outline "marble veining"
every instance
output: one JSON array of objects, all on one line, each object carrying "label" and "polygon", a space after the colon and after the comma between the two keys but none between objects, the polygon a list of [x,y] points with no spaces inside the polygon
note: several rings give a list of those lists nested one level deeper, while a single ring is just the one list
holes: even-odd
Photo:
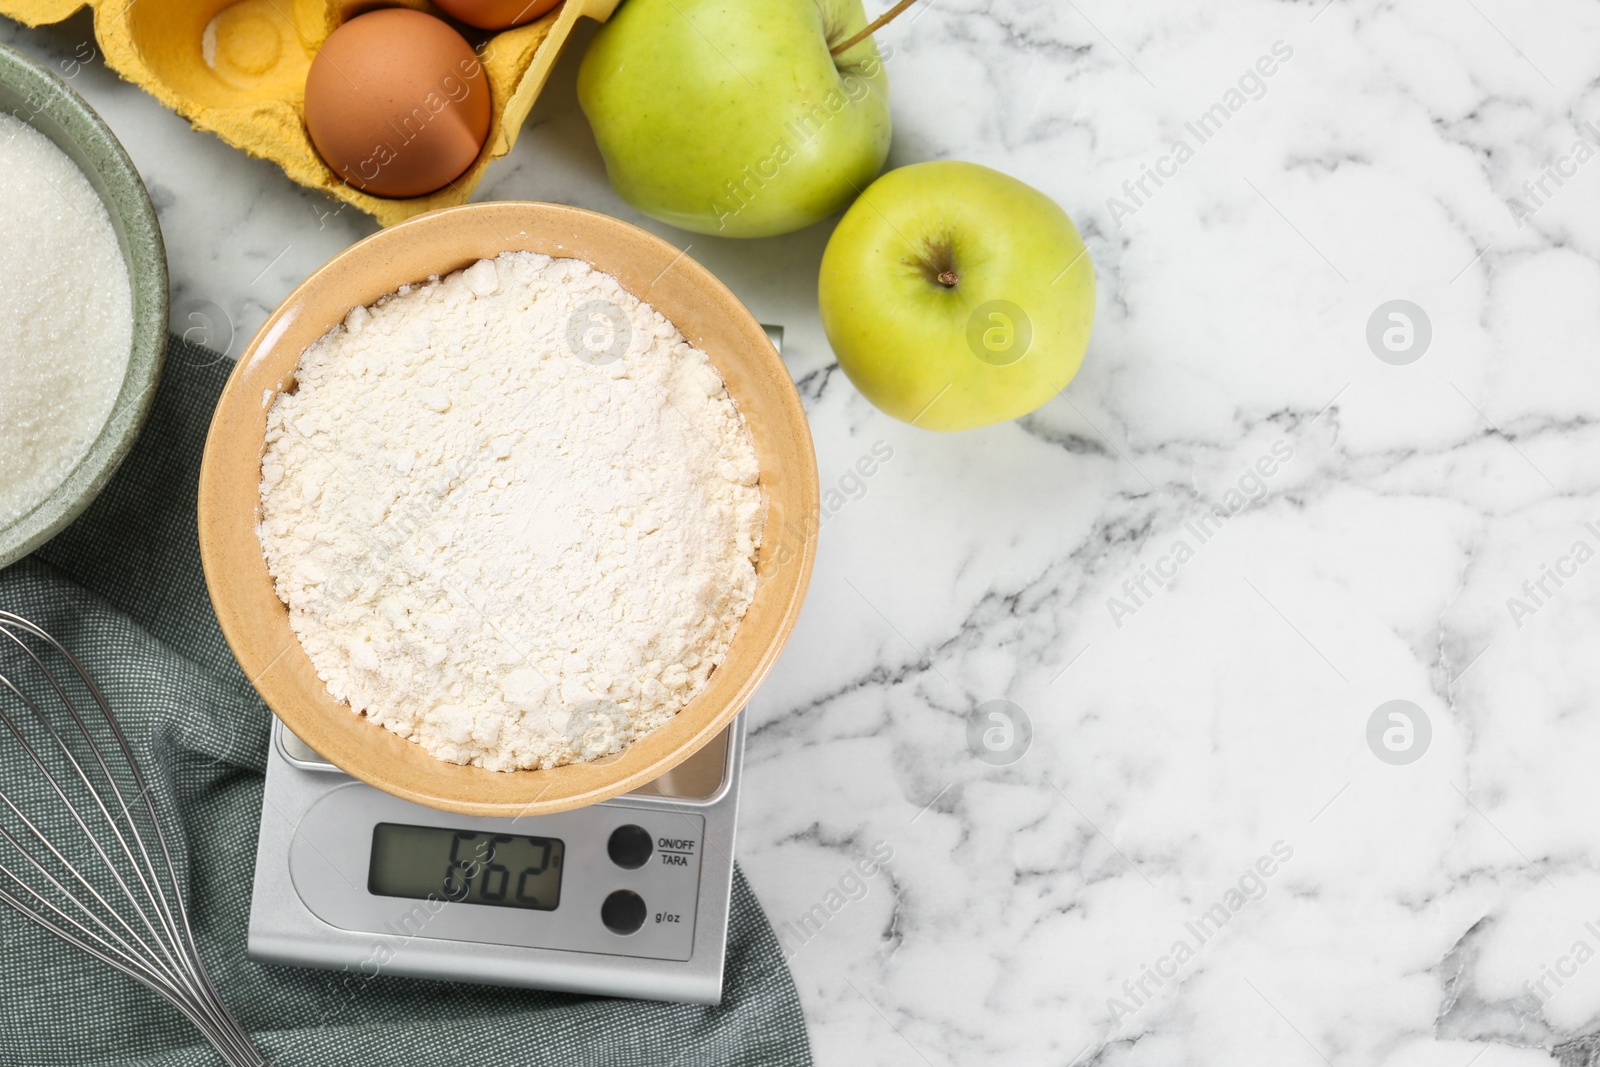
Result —
[{"label": "marble veining", "polygon": [[[1600,618],[1600,218],[1596,74],[1600,6],[1575,0],[1218,0],[1153,6],[1089,0],[926,0],[887,32],[896,135],[891,164],[956,157],[997,166],[1049,192],[1080,222],[1099,273],[1099,318],[1084,369],[1057,400],[1017,423],[947,437],[913,430],[875,412],[837,371],[815,315],[815,271],[829,226],[752,244],[700,237],[642,220],[612,193],[572,91],[577,50],[561,63],[513,153],[490,170],[479,197],[560,200],[638,220],[709,265],[763,320],[787,326],[786,357],[810,413],[823,487],[834,489],[810,597],[790,647],[753,704],[739,856],[787,947],[820,1064],[1389,1065],[1480,1067],[1586,1062],[1600,1028],[1600,825],[1593,785],[1600,752],[1600,659],[1587,650]],[[292,285],[374,225],[203,134],[83,56],[90,25],[81,15],[56,28],[0,27],[0,41],[60,66],[114,127],[149,183],[169,243],[176,327],[233,355]],[[1375,355],[1368,320],[1395,299],[1420,307],[1432,331],[1422,358],[1401,366]],[[1006,764],[981,743],[997,700],[1023,710],[1032,732],[1024,754]],[[1397,699],[1413,709],[1403,722],[1374,714]],[[877,450],[872,476],[851,476]]]}]

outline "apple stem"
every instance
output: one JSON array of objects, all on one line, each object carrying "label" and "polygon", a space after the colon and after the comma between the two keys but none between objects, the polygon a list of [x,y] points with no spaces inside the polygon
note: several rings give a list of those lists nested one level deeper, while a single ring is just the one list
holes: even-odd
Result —
[{"label": "apple stem", "polygon": [[862,30],[830,50],[831,55],[838,56],[888,24],[917,0],[900,0],[890,10],[872,22]]},{"label": "apple stem", "polygon": [[947,269],[938,274],[937,281],[946,288],[954,288],[959,280],[957,275],[953,269]]}]

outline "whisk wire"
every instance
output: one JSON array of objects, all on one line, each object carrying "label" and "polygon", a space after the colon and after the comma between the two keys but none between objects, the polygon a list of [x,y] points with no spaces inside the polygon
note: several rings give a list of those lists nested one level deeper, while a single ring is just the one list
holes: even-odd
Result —
[{"label": "whisk wire", "polygon": [[[39,927],[164,996],[201,1031],[231,1067],[264,1067],[265,1062],[220,997],[197,949],[178,874],[150,788],[131,746],[105,698],[81,662],[49,633],[21,616],[0,609],[0,630],[37,670],[73,722],[89,760],[81,759],[44,706],[0,670],[0,697],[8,692],[22,702],[52,744],[34,743],[23,724],[0,703],[0,720],[44,781],[127,904],[117,907],[39,823],[45,821],[24,811],[25,795],[0,791],[0,802],[26,833],[0,825],[0,836],[39,878],[32,879],[2,860],[0,870],[12,885],[0,884],[0,900]],[[45,657],[52,652],[66,662],[99,713],[93,728]],[[74,798],[80,787],[100,817],[86,816]],[[102,820],[116,843],[107,850],[96,830]],[[39,855],[26,843],[29,836],[44,849]],[[107,748],[95,736],[107,734],[115,744]],[[57,754],[69,771],[50,766]],[[115,770],[107,758],[108,751],[120,756]],[[26,637],[45,644],[45,656]],[[140,821],[144,821],[154,844],[148,842]]]},{"label": "whisk wire", "polygon": [[[25,893],[39,903],[37,907],[42,907],[79,932],[78,936],[87,937],[106,952],[155,977],[160,977],[154,970],[147,968],[123,939],[73,897],[70,891],[45,870],[40,869],[40,875],[85,913],[85,917],[99,927],[99,934],[89,928],[56,905],[51,899],[30,886],[28,882],[4,864],[0,864],[0,871]],[[38,870],[38,861],[24,852],[22,856]],[[59,932],[58,924],[47,921],[41,924]],[[10,890],[0,885],[0,893],[12,894]],[[10,832],[5,834],[6,840],[11,840]]]},{"label": "whisk wire", "polygon": [[[80,830],[149,932],[161,945],[161,950],[175,967],[177,963],[165,944],[160,942],[161,936],[122,876],[93,835],[50,769],[4,708],[0,706],[0,719],[51,787]],[[108,912],[146,952],[154,952],[84,876],[14,803],[8,795],[0,792],[0,798],[26,828]],[[61,748],[68,761],[77,768],[77,762],[36,704],[7,678],[0,674],[0,684],[17,696],[35,715]],[[104,807],[93,790],[93,786],[79,768],[80,776],[103,811]],[[32,861],[33,857],[8,833],[6,839]],[[129,852],[130,861],[143,884],[143,873]],[[112,833],[122,842],[121,832],[112,824]],[[149,895],[149,885],[144,883],[145,892]],[[82,904],[72,897],[81,909]]]},{"label": "whisk wire", "polygon": [[[220,1034],[214,1019],[176,994],[174,990],[155,979],[147,972],[135,964],[103,951],[36,914],[24,903],[3,887],[0,887],[0,902],[4,902],[49,932],[164,996],[175,1006],[215,1044]],[[253,1061],[239,1061],[246,1064]]]},{"label": "whisk wire", "polygon": [[[55,778],[23,736],[18,738],[63,802],[161,950],[156,959],[138,961],[164,980],[157,990],[193,998],[195,1004],[220,1030],[212,1035],[236,1046],[244,1062],[253,1062],[254,1052],[243,1039],[234,1037],[240,1030],[219,998],[194,945],[170,853],[146,783],[128,744],[105,700],[80,662],[47,633],[23,619],[18,625],[51,645],[66,659],[97,704],[124,757],[124,761],[145,804],[165,864],[177,915],[167,906],[168,896],[152,888],[151,882],[161,879],[123,792],[84,719],[57,678],[30,647],[22,646],[31,661],[39,667],[75,722],[127,821],[128,830],[140,850],[137,858],[79,762],[38,706],[19,693],[76,771],[128,857],[139,882],[176,949],[169,947],[134,893],[97,842]],[[86,880],[47,840],[43,842],[82,884]],[[88,887],[95,897],[127,929],[127,925],[102,896]],[[0,630],[17,643],[17,636],[3,626],[12,619],[0,619]],[[153,957],[143,938],[130,929],[129,933]],[[73,904],[92,916],[92,910],[73,897]],[[184,960],[175,959],[175,950]],[[15,724],[7,722],[16,734]]]},{"label": "whisk wire", "polygon": [[[64,885],[8,830],[0,827],[0,834],[62,897],[70,902],[101,930],[104,935],[116,942],[117,949],[128,954],[130,959],[138,959],[132,948],[97,914],[77,897]],[[138,936],[92,886],[86,883],[85,887],[115,921],[143,948],[150,951]],[[23,879],[1,864],[0,868],[24,891],[58,914],[64,914]],[[17,809],[8,796],[0,792],[0,799],[16,814]],[[18,813],[16,817],[38,836],[38,832],[25,817]],[[71,871],[71,867],[46,841],[46,847]]]},{"label": "whisk wire", "polygon": [[[222,1000],[206,967],[200,958],[189,921],[184,897],[149,786],[127,739],[103,695],[87,671],[72,653],[42,629],[27,622],[29,629],[51,645],[67,660],[97,705],[123,756],[139,798],[143,800],[159,847],[172,891],[171,900],[177,917],[165,906],[168,897],[157,897],[168,920],[173,926],[176,939],[190,966],[184,974],[198,981],[202,1000],[212,1008],[223,1024],[222,1034],[237,1047],[244,1063],[260,1063],[259,1056]],[[62,697],[108,781],[153,878],[158,877],[123,793],[90,735],[85,721],[70,701]],[[52,676],[52,685],[60,688]]]},{"label": "whisk wire", "polygon": [[[77,726],[119,806],[138,847],[142,864],[133,855],[117,823],[65,741],[53,728],[40,709],[24,694],[17,693],[40,720],[88,790],[91,797],[131,864],[148,898],[163,920],[163,924],[175,939],[179,936],[178,921],[166,905],[166,898],[152,890],[150,883],[145,877],[147,869],[151,879],[160,879],[123,794],[92,736],[85,721],[58,680],[35,652],[4,627],[4,620],[0,618],[0,630],[20,646],[46,677]],[[109,706],[85,670],[67,650],[46,633],[31,624],[26,624],[30,631],[48,642],[67,659],[99,706],[105,720],[116,736],[122,748],[125,760],[148,807],[152,825],[167,862],[169,879],[180,914],[186,925],[186,916],[182,914],[182,899],[161,828],[149,799],[149,791],[142,778],[135,760],[110,712]],[[108,866],[110,862],[79,817],[78,823]],[[60,793],[60,789],[48,770],[41,765],[41,769]],[[119,877],[119,882],[137,908],[137,903]],[[27,740],[19,738],[26,747]],[[113,877],[118,877],[113,867]],[[150,925],[147,916],[145,922]]]},{"label": "whisk wire", "polygon": [[[196,1003],[192,1012],[185,995],[204,997],[209,988],[203,992],[184,980],[185,976],[181,970],[174,972],[143,959],[87,905],[58,880],[6,828],[0,827],[0,835],[53,886],[103,932],[102,936],[89,929],[36,890],[7,866],[0,864],[1,871],[43,907],[70,926],[71,930],[28,910],[22,901],[0,886],[1,899],[24,911],[25,915],[50,932],[133,977],[178,1003],[193,1019],[203,1019],[209,1029],[225,1024],[218,1005]],[[77,875],[77,871],[39,832],[6,794],[0,792],[0,798],[67,868]],[[128,927],[93,886],[85,882],[86,889],[121,926]],[[128,933],[148,952],[148,947],[134,930]]]}]

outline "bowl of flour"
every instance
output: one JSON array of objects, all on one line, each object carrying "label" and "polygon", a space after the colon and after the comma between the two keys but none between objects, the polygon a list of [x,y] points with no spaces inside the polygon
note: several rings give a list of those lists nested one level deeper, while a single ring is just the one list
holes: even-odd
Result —
[{"label": "bowl of flour", "polygon": [[347,773],[403,798],[460,813],[500,816],[565,811],[637,788],[694,754],[741,710],[790,635],[810,577],[819,512],[815,461],[804,413],[787,370],[757,321],[708,271],[664,241],[614,218],[560,205],[492,202],[423,215],[361,241],[311,276],[264,324],[224,390],[208,439],[198,495],[202,563],[221,627],[246,674],[287,727]]},{"label": "bowl of flour", "polygon": [[133,443],[151,403],[164,352],[168,293],[164,250],[154,210],[135,169],[112,133],[75,92],[24,56],[0,46],[0,256],[8,276],[0,288],[0,448],[0,567],[27,554],[73,520],[105,485]]}]

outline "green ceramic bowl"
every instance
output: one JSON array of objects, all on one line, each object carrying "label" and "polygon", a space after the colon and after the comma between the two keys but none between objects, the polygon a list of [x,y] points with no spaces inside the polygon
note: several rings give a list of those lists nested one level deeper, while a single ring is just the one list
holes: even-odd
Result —
[{"label": "green ceramic bowl", "polygon": [[84,100],[56,76],[15,51],[0,46],[0,109],[31,125],[63,151],[83,171],[107,208],[131,279],[134,314],[131,356],[113,413],[83,460],[55,491],[30,512],[0,530],[0,566],[8,565],[46,541],[81,513],[107,483],[131,447],[151,406],[164,357],[168,314],[168,279],[164,247],[155,211],[140,177],[117,139]]}]

